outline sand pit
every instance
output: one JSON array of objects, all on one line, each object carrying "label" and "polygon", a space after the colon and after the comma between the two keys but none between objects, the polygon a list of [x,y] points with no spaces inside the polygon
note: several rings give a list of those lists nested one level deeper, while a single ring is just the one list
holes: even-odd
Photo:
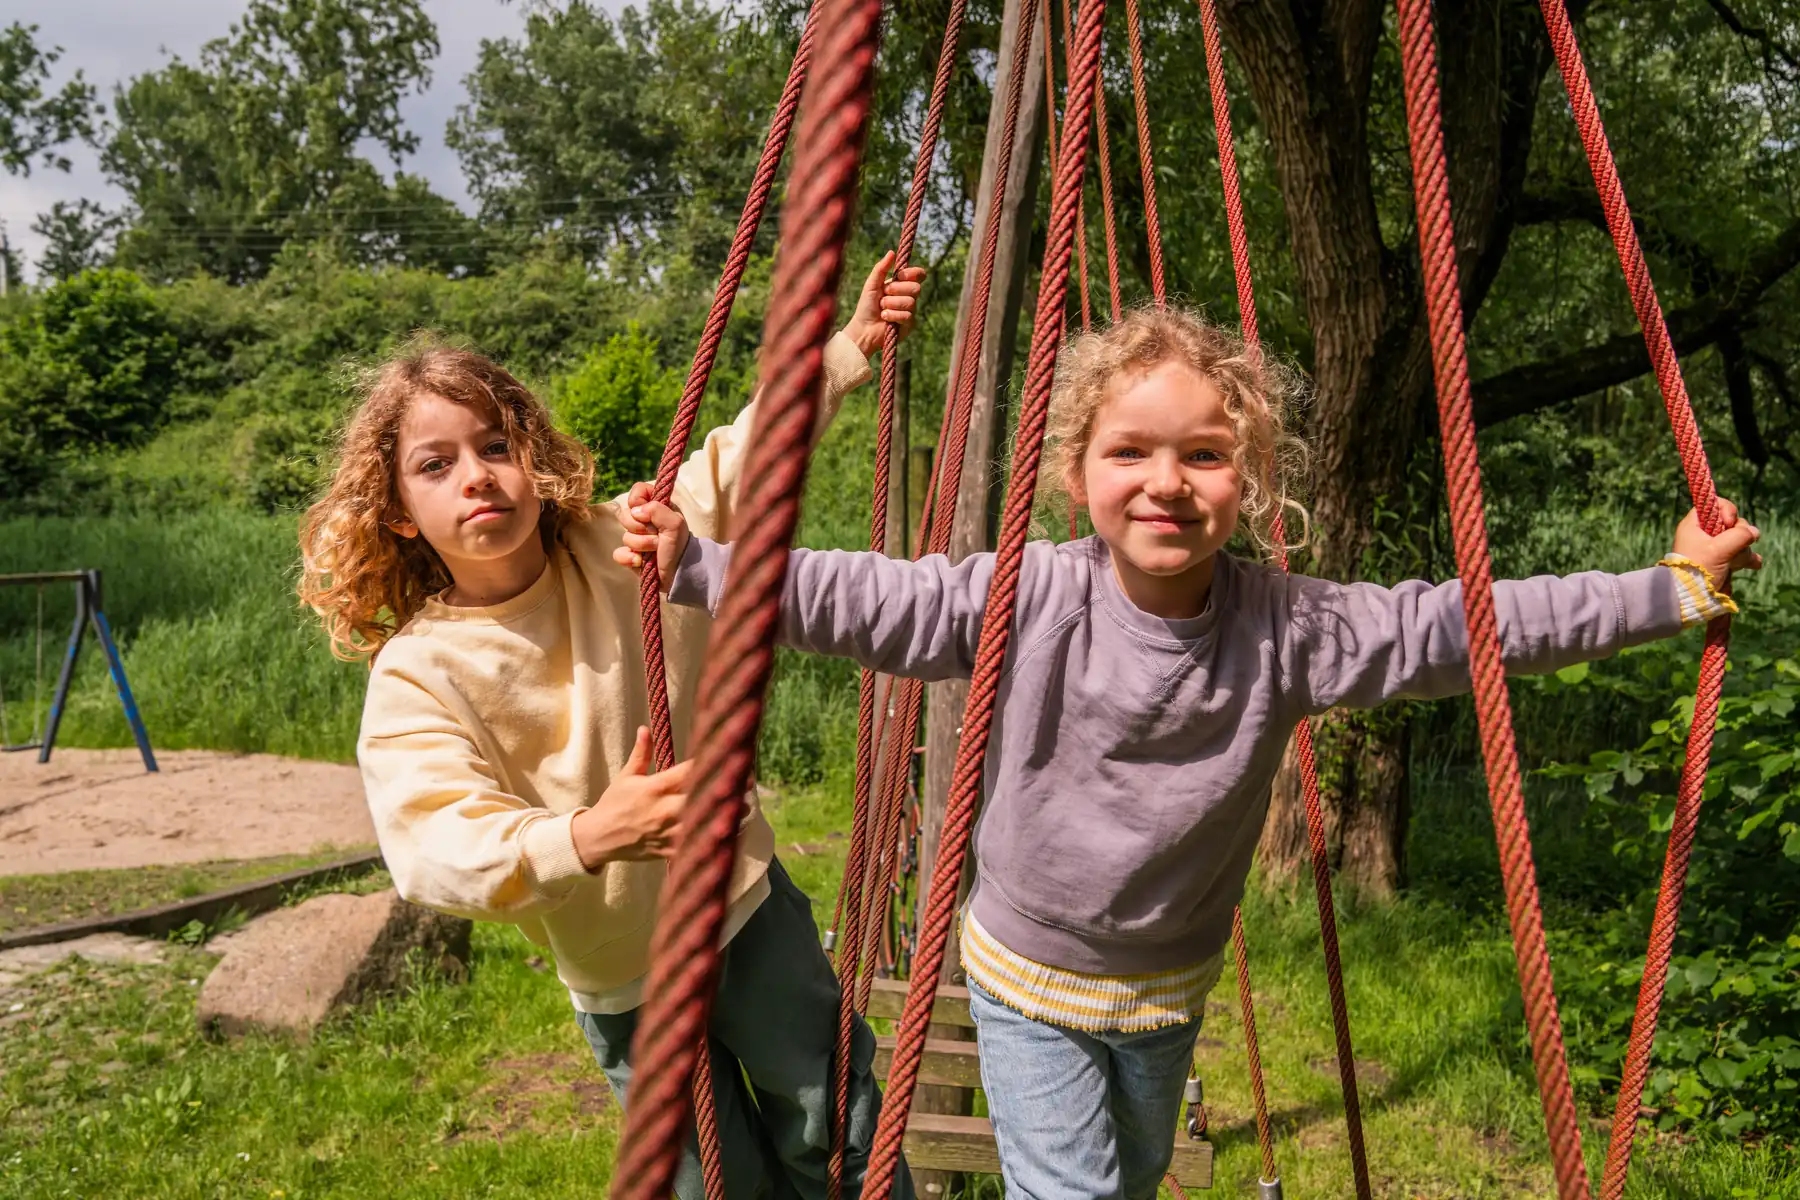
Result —
[{"label": "sand pit", "polygon": [[59,749],[41,766],[33,753],[0,754],[0,875],[41,874],[83,869],[120,868],[307,853],[324,847],[361,848],[376,842],[356,767],[257,755],[234,755],[203,751],[158,752],[159,773],[147,774],[136,751]]}]

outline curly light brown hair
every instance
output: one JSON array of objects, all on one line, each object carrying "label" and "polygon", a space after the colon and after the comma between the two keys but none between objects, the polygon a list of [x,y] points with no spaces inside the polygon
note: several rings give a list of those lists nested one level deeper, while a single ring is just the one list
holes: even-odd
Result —
[{"label": "curly light brown hair", "polygon": [[388,526],[403,515],[394,476],[398,429],[415,398],[432,393],[459,404],[478,406],[505,432],[512,455],[533,480],[535,496],[543,502],[539,530],[548,551],[570,525],[589,519],[594,467],[592,456],[579,441],[555,428],[548,408],[509,372],[481,354],[420,333],[382,363],[360,372],[357,389],[361,399],[341,434],[335,470],[324,495],[307,511],[301,530],[302,571],[298,589],[301,600],[321,616],[335,655],[348,660],[370,659],[432,596],[453,582],[440,557],[422,537],[403,538]]},{"label": "curly light brown hair", "polygon": [[[1169,361],[1186,365],[1219,389],[1236,436],[1232,459],[1241,481],[1240,526],[1261,552],[1269,556],[1304,545],[1309,514],[1296,495],[1302,490],[1310,456],[1306,442],[1288,429],[1305,395],[1300,374],[1277,359],[1247,346],[1238,334],[1187,309],[1146,307],[1130,311],[1109,327],[1072,336],[1060,353],[1050,407],[1040,488],[1073,507],[1072,490],[1078,483],[1099,410],[1122,380],[1142,375]],[[1284,537],[1276,538],[1277,517],[1281,517]]]}]

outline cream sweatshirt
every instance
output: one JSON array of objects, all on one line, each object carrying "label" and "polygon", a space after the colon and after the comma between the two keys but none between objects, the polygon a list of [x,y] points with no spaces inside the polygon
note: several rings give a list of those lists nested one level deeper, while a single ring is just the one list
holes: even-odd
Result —
[{"label": "cream sweatshirt", "polygon": [[[571,831],[573,815],[596,803],[628,759],[638,727],[649,724],[636,573],[611,561],[622,539],[622,499],[596,506],[590,521],[571,527],[537,582],[503,605],[456,608],[435,597],[380,651],[372,667],[357,755],[381,849],[401,896],[426,907],[471,918],[515,923],[532,942],[550,949],[577,1008],[591,1012],[623,1012],[638,1006],[665,867],[662,862],[614,862],[590,875],[576,854]],[[754,400],[731,425],[713,430],[679,473],[674,499],[696,533],[722,538],[735,528],[734,507],[755,409]],[[663,617],[671,708],[677,759],[689,756],[688,735],[711,617],[704,610],[664,604]],[[725,936],[728,941],[766,896],[774,833],[752,797],[740,838]],[[846,393],[870,378],[869,364],[842,332],[826,346],[822,433]]]}]

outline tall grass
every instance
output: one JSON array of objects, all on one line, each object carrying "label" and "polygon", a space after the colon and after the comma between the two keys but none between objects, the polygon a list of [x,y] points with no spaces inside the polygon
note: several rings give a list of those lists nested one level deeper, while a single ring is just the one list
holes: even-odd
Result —
[{"label": "tall grass", "polygon": [[[220,508],[172,517],[41,518],[0,523],[0,573],[98,568],[103,572],[103,604],[121,648],[126,673],[155,746],[168,749],[209,748],[345,761],[352,756],[366,670],[332,659],[315,620],[299,606],[292,589],[296,550],[294,520]],[[69,746],[130,746],[131,736],[98,646],[89,635],[57,744]],[[14,738],[28,725],[29,708],[20,701],[34,689],[38,595],[31,587],[0,588],[0,686],[5,686]],[[52,584],[44,589],[45,705],[74,610],[73,587]]]}]

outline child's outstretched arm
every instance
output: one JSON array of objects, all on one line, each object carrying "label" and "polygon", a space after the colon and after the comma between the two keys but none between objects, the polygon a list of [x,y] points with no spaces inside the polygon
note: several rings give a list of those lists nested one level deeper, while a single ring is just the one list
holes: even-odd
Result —
[{"label": "child's outstretched arm", "polygon": [[[927,680],[967,677],[972,670],[993,569],[992,554],[975,555],[954,566],[941,555],[914,562],[869,552],[795,550],[791,552],[782,606],[781,643],[823,655],[851,658],[869,669]],[[615,560],[636,570],[653,553],[671,602],[718,611],[733,547],[690,535],[680,511],[649,500],[649,484],[633,487],[623,546],[615,551]]]},{"label": "child's outstretched arm", "polygon": [[[1435,586],[1415,580],[1389,588],[1292,576],[1280,581],[1274,633],[1288,692],[1305,712],[1318,713],[1339,705],[1365,709],[1396,698],[1433,699],[1467,691],[1471,685],[1462,587],[1458,580]],[[1750,548],[1760,535],[1754,526],[1738,520],[1735,506],[1721,500],[1722,533],[1709,538],[1691,513],[1676,531],[1673,553],[1653,567],[1617,576],[1596,572],[1495,583],[1494,600],[1503,657],[1509,675],[1539,674],[1609,656],[1626,647],[1666,637],[1736,608],[1728,597],[1731,571],[1760,568],[1761,558]]]},{"label": "child's outstretched arm", "polygon": [[[925,269],[911,266],[887,279],[894,256],[890,251],[877,262],[867,277],[851,319],[826,345],[823,364],[824,382],[814,437],[819,438],[829,427],[847,394],[872,378],[868,359],[882,347],[886,328],[892,324],[903,338],[913,329]],[[675,500],[700,535],[725,536],[731,522],[760,391],[730,424],[713,429],[678,471]],[[624,496],[613,501],[615,508],[623,508]]]}]

